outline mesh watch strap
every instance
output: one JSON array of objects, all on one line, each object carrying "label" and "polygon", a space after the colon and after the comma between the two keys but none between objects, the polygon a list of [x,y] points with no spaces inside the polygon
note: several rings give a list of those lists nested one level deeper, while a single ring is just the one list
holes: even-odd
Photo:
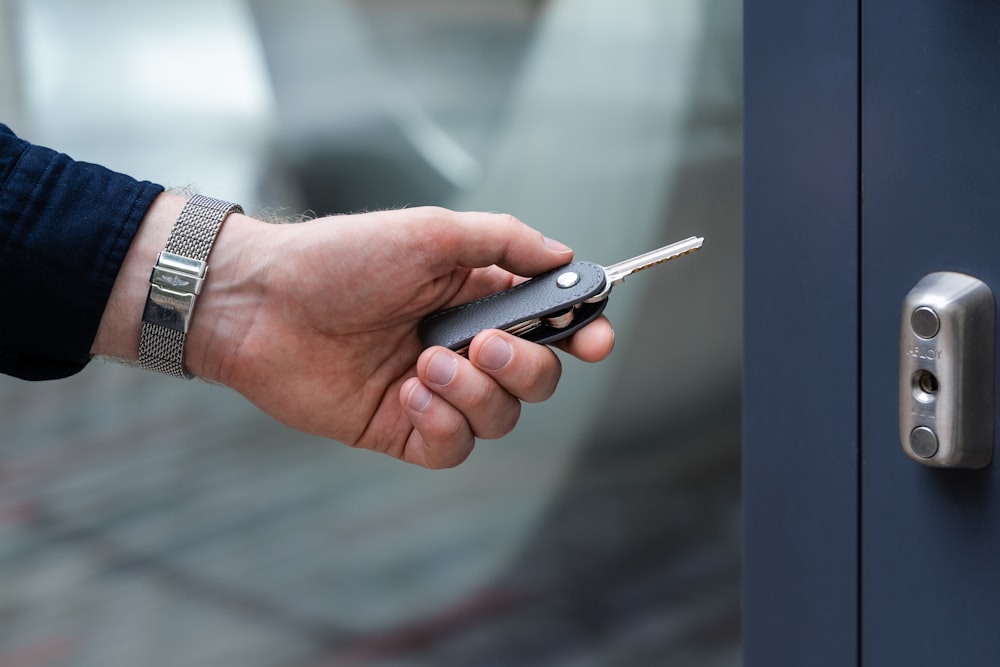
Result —
[{"label": "mesh watch strap", "polygon": [[208,270],[207,259],[223,221],[231,213],[244,211],[239,205],[196,194],[186,203],[174,225],[163,252],[159,255],[150,280],[150,290],[143,316],[139,348],[139,365],[143,368],[180,378],[194,377],[183,367],[184,345],[196,300]]}]

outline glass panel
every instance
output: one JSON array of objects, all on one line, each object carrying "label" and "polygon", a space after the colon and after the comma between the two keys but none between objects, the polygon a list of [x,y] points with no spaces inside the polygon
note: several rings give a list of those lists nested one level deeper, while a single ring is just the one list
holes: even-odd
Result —
[{"label": "glass panel", "polygon": [[741,2],[576,0],[201,0],[169,4],[114,0],[0,0],[0,111],[25,138],[166,185],[185,185],[280,215],[321,214],[426,204],[509,212],[576,249],[577,257],[607,264],[695,233],[706,237],[705,249],[693,257],[636,275],[614,291],[608,310],[618,336],[611,360],[593,367],[566,358],[560,390],[549,403],[526,407],[518,429],[502,441],[480,443],[470,460],[455,470],[433,473],[290,431],[262,416],[233,393],[199,383],[180,383],[100,361],[67,381],[37,385],[0,379],[0,663],[89,666],[180,665],[733,665],[738,664],[741,104]]}]

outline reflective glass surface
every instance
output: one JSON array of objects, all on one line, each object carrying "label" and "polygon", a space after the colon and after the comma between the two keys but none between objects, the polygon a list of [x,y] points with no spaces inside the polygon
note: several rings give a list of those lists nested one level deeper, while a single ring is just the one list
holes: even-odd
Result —
[{"label": "reflective glass surface", "polygon": [[607,311],[616,328],[616,350],[608,362],[592,366],[567,358],[557,397],[526,409],[512,436],[479,444],[471,459],[455,470],[431,472],[287,430],[224,388],[175,381],[99,360],[66,382],[31,384],[0,376],[0,665],[316,667],[330,665],[739,665],[739,472],[741,105],[741,6],[739,0],[205,0],[165,3],[118,0],[0,0],[0,117],[27,139],[143,178],[235,201],[262,215],[326,214],[425,204],[508,212],[574,248],[577,257],[607,264],[696,233],[707,238],[702,252],[635,276],[614,291]]}]

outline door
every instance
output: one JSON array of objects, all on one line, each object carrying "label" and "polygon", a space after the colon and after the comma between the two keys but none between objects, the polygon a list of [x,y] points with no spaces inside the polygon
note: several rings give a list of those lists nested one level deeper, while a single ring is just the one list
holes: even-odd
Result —
[{"label": "door", "polygon": [[746,665],[976,666],[1000,663],[1000,464],[973,472],[925,468],[903,455],[898,433],[899,320],[904,296],[926,274],[944,269],[972,274],[1000,293],[1000,4],[985,1],[867,0],[859,3],[748,1],[745,6],[745,157],[744,620]]},{"label": "door", "polygon": [[900,307],[902,297],[924,274],[942,269],[975,275],[1000,294],[1000,4],[993,2],[943,2],[936,0],[866,0],[862,6],[862,56],[861,181],[864,194],[861,216],[861,627],[862,665],[1000,665],[1000,464],[977,471],[939,470],[918,465],[901,455],[897,423]]}]

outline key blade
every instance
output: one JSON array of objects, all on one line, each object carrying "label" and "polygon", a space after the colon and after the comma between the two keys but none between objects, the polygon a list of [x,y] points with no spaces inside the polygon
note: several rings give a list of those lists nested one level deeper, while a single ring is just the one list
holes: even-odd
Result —
[{"label": "key blade", "polygon": [[593,303],[607,298],[612,288],[620,283],[631,274],[693,252],[701,248],[705,238],[693,236],[683,240],[640,255],[604,268],[605,274],[605,285],[601,292],[587,299],[585,303]]},{"label": "key blade", "polygon": [[705,238],[693,236],[683,240],[637,256],[627,260],[605,267],[606,278],[609,286],[619,285],[626,277],[637,272],[693,252],[699,249],[703,244]]}]

